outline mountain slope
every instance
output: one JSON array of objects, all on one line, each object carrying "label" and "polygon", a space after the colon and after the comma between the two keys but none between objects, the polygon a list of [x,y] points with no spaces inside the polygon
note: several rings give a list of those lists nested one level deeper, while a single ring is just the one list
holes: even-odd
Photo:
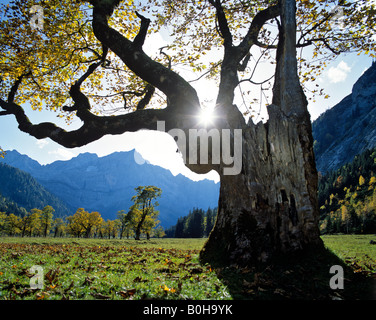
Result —
[{"label": "mountain slope", "polygon": [[160,221],[166,227],[176,223],[177,218],[185,215],[194,207],[206,209],[217,206],[219,194],[219,183],[216,184],[212,181],[206,180],[195,182],[181,175],[173,176],[170,171],[147,163],[139,166],[134,159],[134,152],[117,152],[101,158],[94,154],[84,153],[68,161],[57,161],[48,165],[41,166],[33,160],[14,151],[7,151],[7,155],[4,160],[9,164],[28,172],[40,183],[58,197],[74,208],[82,207],[90,211],[98,211],[106,219],[114,219],[118,210],[128,210],[132,203],[131,198],[135,193],[134,188],[141,185],[154,185],[162,189],[162,195],[159,201]]},{"label": "mountain slope", "polygon": [[335,106],[321,115],[312,125],[315,142],[314,148],[316,159],[316,164],[319,171],[326,172],[335,169],[344,164],[351,161],[355,155],[363,152],[367,149],[371,149],[376,146],[376,63],[373,63],[371,67],[358,79],[354,85],[351,93]]},{"label": "mountain slope", "polygon": [[22,207],[29,211],[34,208],[42,209],[47,205],[51,205],[55,210],[54,215],[61,217],[72,213],[72,209],[68,208],[68,206],[55,196],[48,191],[29,174],[19,169],[10,166],[6,164],[0,163],[0,194],[13,202],[19,207]]},{"label": "mountain slope", "polygon": [[0,212],[3,212],[7,214],[11,214],[12,213],[18,216],[22,216],[27,212],[24,207],[19,207],[15,202],[6,197],[3,197],[0,193]]}]

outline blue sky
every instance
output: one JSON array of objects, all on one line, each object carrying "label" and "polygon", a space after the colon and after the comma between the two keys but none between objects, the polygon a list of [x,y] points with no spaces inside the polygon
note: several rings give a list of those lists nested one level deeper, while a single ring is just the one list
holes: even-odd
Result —
[{"label": "blue sky", "polygon": [[[146,159],[152,163],[170,169],[173,174],[181,173],[195,180],[206,178],[218,181],[218,176],[215,172],[207,175],[195,175],[185,167],[181,158],[176,152],[176,145],[171,137],[160,132],[149,132],[127,133],[117,136],[106,136],[99,140],[81,148],[69,149],[63,147],[48,139],[38,140],[18,130],[16,121],[13,116],[1,116],[0,121],[0,146],[5,150],[11,150],[15,149],[21,153],[29,156],[42,164],[46,164],[58,160],[67,160],[84,152],[91,152],[103,156],[116,151],[127,151],[135,149]],[[352,86],[365,70],[371,66],[372,59],[363,55],[351,54],[345,54],[330,63],[327,68],[317,80],[320,85],[330,97],[329,99],[317,98],[315,102],[310,102],[308,107],[313,120],[340,101],[351,92]],[[77,119],[69,126],[53,112],[44,111],[40,112],[33,111],[25,105],[26,112],[32,122],[37,123],[48,121],[53,122],[69,130],[77,129],[82,124]],[[215,100],[215,87],[211,84],[201,82],[197,88],[199,95],[202,99],[210,98]],[[155,40],[157,46],[161,46],[162,37]],[[2,4],[8,1],[0,0]],[[152,48],[152,43],[146,43]]]}]

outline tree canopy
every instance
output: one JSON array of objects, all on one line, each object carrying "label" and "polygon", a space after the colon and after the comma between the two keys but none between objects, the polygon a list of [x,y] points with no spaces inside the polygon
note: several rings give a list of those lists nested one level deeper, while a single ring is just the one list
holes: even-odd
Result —
[{"label": "tree canopy", "polygon": [[84,234],[88,238],[93,228],[100,225],[103,221],[102,217],[101,217],[100,213],[96,212],[92,212],[90,213],[82,208],[78,208],[76,212],[73,216],[68,216],[67,218],[69,231],[77,236]]},{"label": "tree canopy", "polygon": [[[67,147],[76,147],[97,139],[106,134],[114,134],[151,127],[153,118],[167,119],[168,115],[158,112],[140,112],[144,109],[163,108],[168,105],[172,111],[178,93],[184,90],[190,112],[197,113],[200,103],[193,87],[197,79],[210,78],[216,80],[219,85],[217,103],[224,94],[220,87],[229,86],[233,94],[226,94],[226,102],[233,103],[235,87],[240,87],[244,103],[242,111],[247,116],[252,109],[258,109],[258,103],[246,99],[251,90],[249,85],[265,84],[273,82],[273,75],[265,79],[257,78],[259,62],[266,59],[273,64],[277,47],[280,9],[278,1],[231,0],[183,1],[158,0],[138,1],[103,0],[79,1],[36,0],[30,1],[13,0],[1,5],[2,17],[0,24],[0,105],[3,110],[0,115],[12,114],[16,116],[20,129],[40,139],[48,137]],[[297,39],[299,74],[302,83],[313,81],[326,65],[326,61],[343,52],[356,51],[375,57],[375,5],[372,1],[298,0],[297,5]],[[29,103],[33,110],[49,109],[69,121],[76,116],[84,122],[81,129],[68,133],[50,123],[32,125],[21,107]],[[141,49],[159,31],[164,32],[170,43],[150,57]],[[226,57],[231,57],[236,65],[236,74],[234,83],[225,82],[221,71],[226,72]],[[38,17],[32,6],[40,6],[43,20],[35,21]],[[31,28],[31,20],[40,24],[39,28]],[[306,86],[308,90],[318,93],[323,91]],[[311,47],[308,56],[300,50]],[[181,73],[191,75],[189,79],[182,79]]]}]

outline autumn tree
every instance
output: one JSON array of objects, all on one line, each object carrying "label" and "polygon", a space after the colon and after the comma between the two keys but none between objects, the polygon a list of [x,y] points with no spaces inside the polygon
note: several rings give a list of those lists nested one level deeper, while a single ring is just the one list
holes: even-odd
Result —
[{"label": "autumn tree", "polygon": [[20,224],[21,236],[24,237],[26,233],[30,228],[31,220],[31,213],[29,212],[27,212],[22,218],[20,222]]},{"label": "autumn tree", "polygon": [[41,226],[44,238],[45,237],[47,237],[47,233],[48,234],[52,224],[53,220],[53,212],[55,211],[52,207],[48,205],[49,206],[44,207],[42,211],[41,218]]},{"label": "autumn tree", "polygon": [[4,229],[4,227],[6,223],[7,216],[5,212],[0,212],[0,235]]},{"label": "autumn tree", "polygon": [[365,182],[365,180],[363,176],[361,175],[360,174],[359,181],[359,186],[362,186]]},{"label": "autumn tree", "polygon": [[13,214],[9,214],[6,219],[5,224],[5,229],[9,236],[13,236],[20,232],[19,226],[20,218]]},{"label": "autumn tree", "polygon": [[140,236],[142,231],[146,233],[148,240],[150,237],[150,230],[157,224],[156,219],[158,216],[159,212],[154,208],[159,205],[156,199],[161,196],[162,190],[155,186],[140,186],[136,188],[135,187],[136,195],[131,198],[134,203],[131,209],[132,220],[134,221],[135,231],[135,239],[140,241]]},{"label": "autumn tree", "polygon": [[[326,62],[343,52],[354,51],[375,56],[375,7],[369,0],[341,1],[335,10],[335,0],[261,0],[232,0],[180,1],[160,0],[138,1],[104,0],[73,1],[63,0],[15,0],[2,6],[4,19],[0,24],[0,98],[1,116],[14,116],[21,131],[40,139],[49,138],[67,148],[80,147],[109,134],[118,134],[146,129],[157,130],[160,123],[172,136],[178,136],[178,146],[188,168],[198,173],[217,171],[221,179],[218,215],[214,228],[201,254],[202,259],[218,259],[239,264],[267,260],[279,252],[290,252],[321,244],[318,228],[317,180],[310,120],[305,93],[321,94],[321,90],[310,88],[310,84],[325,67]],[[83,124],[79,129],[68,131],[48,122],[33,124],[27,116],[23,107],[27,103],[35,110],[52,110],[69,122],[76,116]],[[204,78],[214,79],[218,85],[212,124],[207,127],[198,119],[205,103],[199,98],[197,89]],[[267,101],[268,120],[254,124],[252,116],[266,101],[253,103],[246,93],[258,90],[263,94],[266,85],[272,89],[272,99]],[[142,47],[165,25],[170,31],[171,44],[162,48],[153,56],[147,55]],[[192,129],[203,129],[211,133],[211,143],[203,143],[204,131],[198,141],[182,143]],[[272,62],[276,69],[270,77],[256,79],[262,61]],[[29,13],[33,5],[42,8],[43,20]],[[235,105],[234,100],[239,91],[243,104]],[[180,70],[187,69],[196,74],[195,79]],[[208,151],[198,157],[198,151],[206,147]],[[303,54],[305,48],[311,48],[310,54]],[[234,174],[235,159],[239,160]]]},{"label": "autumn tree", "polygon": [[116,236],[116,230],[117,232],[116,224],[117,220],[109,220],[105,221],[102,221],[100,225],[99,226],[102,237],[107,237],[108,239],[117,237]]},{"label": "autumn tree", "polygon": [[117,216],[119,231],[119,236],[121,240],[124,235],[128,238],[133,234],[133,229],[135,221],[134,222],[132,208],[126,214],[124,210],[122,210],[118,211]]},{"label": "autumn tree", "polygon": [[92,231],[95,227],[100,225],[103,221],[102,217],[101,217],[100,213],[96,212],[92,212],[90,213],[82,208],[78,208],[75,214],[72,216],[67,217],[68,223],[68,230],[73,234],[79,238],[83,233],[86,238],[89,237]]},{"label": "autumn tree", "polygon": [[82,232],[82,228],[79,224],[74,221],[73,216],[69,216],[66,218],[67,222],[67,231],[69,234],[78,238],[81,236]]},{"label": "autumn tree", "polygon": [[30,212],[30,219],[28,227],[29,232],[29,236],[36,235],[36,234],[40,235],[41,223],[42,210],[34,208]]},{"label": "autumn tree", "polygon": [[141,232],[145,234],[146,234],[146,237],[148,241],[152,235],[153,231],[160,222],[161,221],[157,220],[159,213],[159,211],[153,209],[148,215],[146,215],[145,219],[142,225]]}]

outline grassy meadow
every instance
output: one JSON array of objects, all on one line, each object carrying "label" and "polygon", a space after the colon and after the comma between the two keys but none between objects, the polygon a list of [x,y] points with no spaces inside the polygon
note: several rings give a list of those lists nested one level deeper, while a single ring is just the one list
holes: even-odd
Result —
[{"label": "grassy meadow", "polygon": [[[290,257],[285,256],[267,265],[251,266],[244,268],[201,265],[197,256],[206,239],[162,239],[140,240],[52,238],[18,238],[6,237],[0,238],[0,300],[25,300],[77,300],[100,299],[112,300],[145,299],[213,299],[217,300],[236,299],[264,300],[269,299],[368,299],[375,298],[376,288],[376,245],[369,244],[370,240],[376,240],[376,236],[368,235],[331,235],[322,237],[327,249],[319,252],[308,252]],[[345,289],[332,290],[329,286],[329,280],[333,275],[328,272],[332,264],[342,264],[345,269]],[[29,269],[35,265],[42,266],[44,278],[43,289],[30,289],[30,281],[33,276]]]}]

